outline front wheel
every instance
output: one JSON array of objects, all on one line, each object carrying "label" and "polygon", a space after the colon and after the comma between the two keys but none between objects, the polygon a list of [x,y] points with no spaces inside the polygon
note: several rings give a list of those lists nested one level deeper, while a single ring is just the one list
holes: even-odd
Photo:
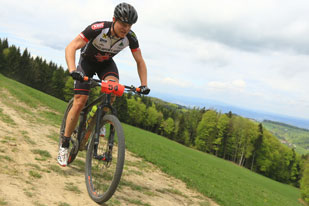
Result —
[{"label": "front wheel", "polygon": [[113,115],[105,115],[102,120],[102,123],[106,130],[105,136],[101,136],[95,132],[95,129],[93,129],[90,142],[88,145],[86,159],[85,176],[86,184],[89,196],[97,203],[103,203],[107,201],[111,198],[115,191],[120,181],[123,169],[125,154],[125,142],[124,133],[120,121]]}]

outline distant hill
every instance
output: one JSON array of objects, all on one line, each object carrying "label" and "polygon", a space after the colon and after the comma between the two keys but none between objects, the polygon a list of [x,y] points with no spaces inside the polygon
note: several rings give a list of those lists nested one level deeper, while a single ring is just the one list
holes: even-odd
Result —
[{"label": "distant hill", "polygon": [[202,108],[211,108],[224,113],[231,111],[235,114],[262,122],[264,120],[269,120],[277,122],[281,122],[289,125],[293,125],[302,128],[309,129],[309,119],[306,119],[277,114],[267,112],[263,111],[258,111],[247,109],[242,108],[235,106],[226,104],[222,102],[217,101],[208,99],[196,98],[191,98],[180,96],[172,95],[168,95],[160,93],[152,92],[152,96],[153,95],[168,102],[177,103],[175,104],[182,105],[192,108],[194,106]]},{"label": "distant hill", "polygon": [[262,123],[265,128],[279,138],[279,139],[282,143],[287,145],[290,147],[294,147],[296,152],[303,154],[309,153],[309,130],[307,129],[300,128],[287,124],[279,122],[268,120],[264,120]]}]

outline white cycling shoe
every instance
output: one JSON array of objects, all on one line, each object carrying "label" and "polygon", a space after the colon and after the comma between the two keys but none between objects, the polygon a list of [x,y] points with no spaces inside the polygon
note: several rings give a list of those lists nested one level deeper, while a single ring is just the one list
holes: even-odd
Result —
[{"label": "white cycling shoe", "polygon": [[65,148],[60,146],[57,160],[59,165],[64,167],[67,166],[68,158],[68,148]]}]

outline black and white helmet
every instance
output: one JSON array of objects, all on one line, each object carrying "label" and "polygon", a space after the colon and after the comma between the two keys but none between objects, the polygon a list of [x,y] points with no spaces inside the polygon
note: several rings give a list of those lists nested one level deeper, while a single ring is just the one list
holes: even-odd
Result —
[{"label": "black and white helmet", "polygon": [[120,21],[125,23],[132,24],[136,23],[138,18],[137,12],[134,7],[129,4],[125,3],[119,3],[115,8],[114,13],[114,18],[115,16],[116,20],[120,20]]}]

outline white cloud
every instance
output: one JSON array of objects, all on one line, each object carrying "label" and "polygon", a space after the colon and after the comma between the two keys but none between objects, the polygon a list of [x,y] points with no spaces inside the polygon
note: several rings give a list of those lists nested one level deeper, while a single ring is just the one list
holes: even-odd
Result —
[{"label": "white cloud", "polygon": [[166,85],[167,88],[171,88],[169,86],[173,87],[174,86],[182,88],[188,88],[192,87],[192,83],[191,80],[179,80],[169,77],[165,77],[162,81],[163,84]]},{"label": "white cloud", "polygon": [[240,80],[235,80],[227,82],[214,81],[210,81],[207,85],[209,89],[216,90],[223,90],[229,92],[240,92],[244,90],[246,86],[246,82],[244,80],[238,79]]}]

